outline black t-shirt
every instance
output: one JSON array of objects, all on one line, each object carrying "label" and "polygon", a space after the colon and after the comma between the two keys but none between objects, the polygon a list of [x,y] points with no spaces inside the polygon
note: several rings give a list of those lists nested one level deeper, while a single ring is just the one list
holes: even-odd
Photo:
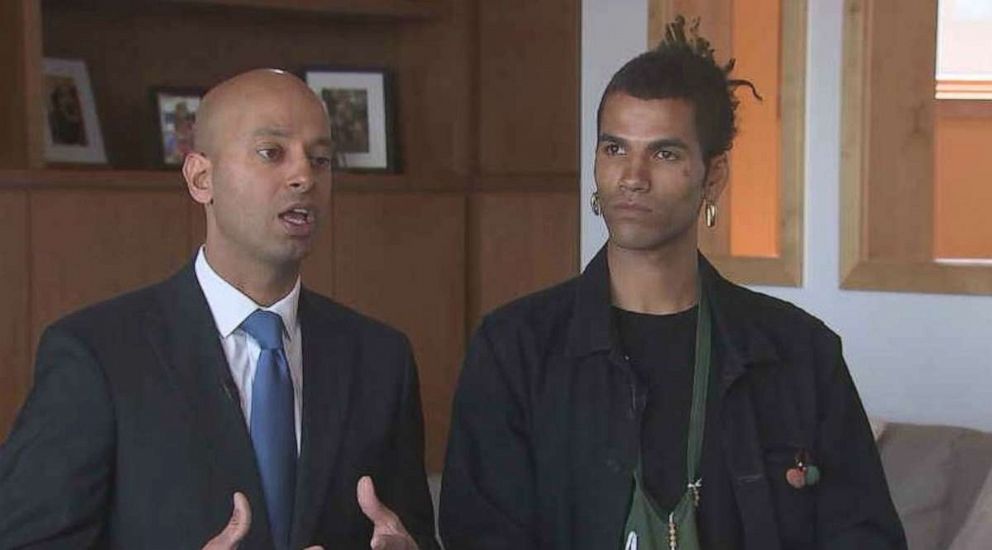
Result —
[{"label": "black t-shirt", "polygon": [[685,311],[668,315],[641,314],[613,308],[620,344],[647,398],[642,417],[641,458],[644,484],[647,491],[662,508],[669,510],[678,502],[686,488],[686,451],[691,404],[694,366],[697,306]]}]

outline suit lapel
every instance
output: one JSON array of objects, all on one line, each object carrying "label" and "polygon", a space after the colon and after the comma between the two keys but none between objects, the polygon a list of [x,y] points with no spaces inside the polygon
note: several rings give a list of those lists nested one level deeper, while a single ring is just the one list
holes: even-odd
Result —
[{"label": "suit lapel", "polygon": [[350,388],[354,372],[359,360],[356,340],[349,325],[331,308],[320,303],[320,298],[303,289],[300,299],[300,317],[303,352],[303,419],[300,464],[298,472],[293,532],[291,538],[291,548],[305,547],[310,541],[326,498],[329,477],[338,456],[348,416]]},{"label": "suit lapel", "polygon": [[[248,497],[252,509],[253,523],[244,547],[269,546],[271,539],[259,475],[238,394],[217,335],[216,326],[191,264],[161,286],[160,307],[146,317],[146,333],[158,358],[168,371],[186,402],[189,418],[200,438],[198,447],[207,451],[210,465],[210,493],[240,491]],[[220,531],[230,513],[229,509],[220,515],[225,519],[217,525]],[[230,502],[230,494],[224,494],[223,502]]]}]

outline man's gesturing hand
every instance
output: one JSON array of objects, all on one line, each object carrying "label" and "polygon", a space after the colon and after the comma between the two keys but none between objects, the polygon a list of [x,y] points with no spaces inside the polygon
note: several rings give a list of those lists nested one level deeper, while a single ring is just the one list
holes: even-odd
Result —
[{"label": "man's gesturing hand", "polygon": [[[231,517],[224,529],[204,546],[202,550],[236,550],[239,544],[249,531],[251,523],[251,509],[247,499],[241,492],[236,492],[233,497],[233,509]],[[305,550],[324,550],[319,546],[313,546]]]},{"label": "man's gesturing hand", "polygon": [[364,514],[372,521],[374,528],[370,546],[374,550],[418,550],[418,546],[405,529],[402,523],[396,514],[378,500],[372,480],[369,476],[364,476],[358,480],[357,489],[357,496],[359,505]]}]

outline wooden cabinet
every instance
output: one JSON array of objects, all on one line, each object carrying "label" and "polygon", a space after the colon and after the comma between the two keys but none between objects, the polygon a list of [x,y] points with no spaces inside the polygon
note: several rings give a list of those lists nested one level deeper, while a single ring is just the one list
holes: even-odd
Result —
[{"label": "wooden cabinet", "polygon": [[[179,170],[160,169],[157,128],[150,90],[156,86],[207,87],[250,68],[276,67],[295,72],[309,66],[386,67],[394,74],[395,137],[403,165],[398,173],[339,173],[334,177],[333,220],[304,267],[304,284],[401,328],[410,336],[420,369],[428,440],[428,468],[441,469],[452,394],[468,332],[484,309],[576,271],[578,264],[578,120],[578,0],[541,0],[536,8],[516,0],[501,6],[488,0],[120,0],[4,0],[0,10],[0,105],[0,211],[0,356],[13,358],[11,364],[0,364],[0,439],[6,433],[29,386],[33,351],[44,326],[68,312],[121,291],[161,279],[188,259],[203,240],[203,210],[187,197]],[[46,165],[43,152],[44,113],[42,58],[84,59],[88,67],[108,160],[107,165],[83,167]],[[538,56],[526,56],[528,47],[518,43],[511,52],[499,46],[502,40],[529,37]],[[513,223],[513,243],[541,242],[548,250],[512,245],[498,228]],[[508,191],[520,194],[508,202],[498,198]],[[523,226],[517,206],[526,205]]]},{"label": "wooden cabinet", "polygon": [[[396,74],[398,104],[407,106],[427,78],[457,77],[458,72],[467,70],[468,59],[458,65],[428,56],[411,57],[406,52],[429,40],[438,50],[460,50],[454,38],[443,43],[444,29],[466,23],[455,18],[442,0],[291,0],[164,0],[139,2],[103,1],[82,3],[66,0],[7,0],[0,14],[0,67],[12,78],[0,87],[0,103],[11,107],[0,114],[6,146],[0,154],[0,168],[44,168],[43,140],[44,108],[42,58],[82,59],[88,67],[110,168],[134,171],[156,171],[161,167],[155,109],[151,101],[151,89],[163,86],[207,88],[232,75],[252,68],[273,67],[299,73],[306,66],[385,67]],[[442,107],[469,103],[469,90],[465,88],[433,91],[439,107],[412,110],[402,115],[403,122],[419,127],[436,127],[435,119],[448,117]],[[410,172],[452,171],[453,166],[432,165],[418,157],[411,159]],[[408,145],[401,134],[398,147],[402,153]],[[456,139],[462,136],[448,134],[435,139]]]}]

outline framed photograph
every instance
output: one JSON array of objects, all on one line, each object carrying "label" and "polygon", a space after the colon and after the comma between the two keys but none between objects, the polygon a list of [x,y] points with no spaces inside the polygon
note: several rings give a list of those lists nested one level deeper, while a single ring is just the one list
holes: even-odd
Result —
[{"label": "framed photograph", "polygon": [[354,69],[310,68],[305,71],[305,82],[324,100],[330,118],[338,166],[346,170],[365,170],[396,171],[398,165],[394,147],[391,83],[391,76],[387,71],[380,69]]},{"label": "framed photograph", "polygon": [[197,110],[205,90],[192,88],[157,87],[152,89],[152,96],[154,104],[159,135],[160,153],[159,161],[166,166],[181,166],[187,153],[194,151],[194,124]]},{"label": "framed photograph", "polygon": [[93,92],[85,62],[80,60],[45,58],[43,62],[44,76],[44,98],[46,122],[44,126],[45,142],[45,161],[59,163],[82,163],[105,164],[107,160],[96,110]]}]

